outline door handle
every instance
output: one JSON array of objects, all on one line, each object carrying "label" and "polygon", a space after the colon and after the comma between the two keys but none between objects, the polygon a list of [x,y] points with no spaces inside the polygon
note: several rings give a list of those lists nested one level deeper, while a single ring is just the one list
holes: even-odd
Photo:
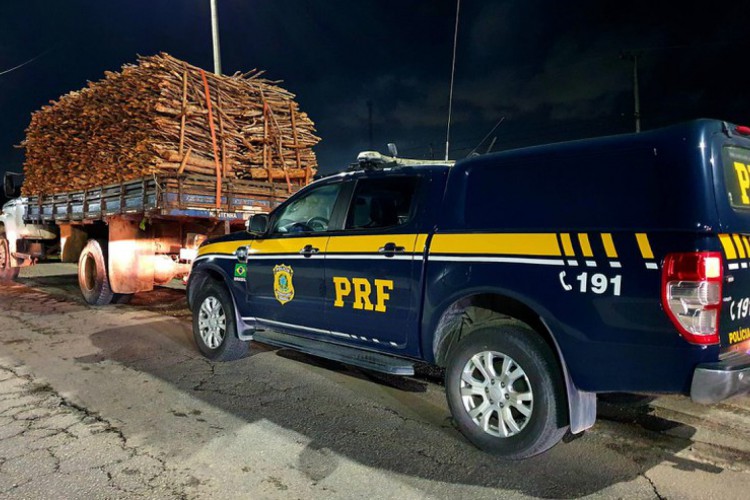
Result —
[{"label": "door handle", "polygon": [[379,248],[377,252],[384,254],[388,257],[392,257],[396,253],[403,253],[406,249],[402,246],[396,246],[396,244],[392,242],[387,242],[384,246]]},{"label": "door handle", "polygon": [[306,257],[310,257],[315,254],[319,253],[319,248],[313,247],[314,246],[308,244],[299,251],[300,254],[305,256]]}]

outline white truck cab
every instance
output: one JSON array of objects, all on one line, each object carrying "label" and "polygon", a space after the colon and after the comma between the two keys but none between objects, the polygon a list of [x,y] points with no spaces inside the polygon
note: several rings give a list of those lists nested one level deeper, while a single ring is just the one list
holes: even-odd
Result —
[{"label": "white truck cab", "polygon": [[40,224],[28,224],[23,221],[28,202],[27,198],[20,197],[12,199],[4,204],[0,216],[0,280],[14,280],[18,275],[20,267],[29,266],[46,255],[46,250],[57,241],[58,235],[55,226]]}]

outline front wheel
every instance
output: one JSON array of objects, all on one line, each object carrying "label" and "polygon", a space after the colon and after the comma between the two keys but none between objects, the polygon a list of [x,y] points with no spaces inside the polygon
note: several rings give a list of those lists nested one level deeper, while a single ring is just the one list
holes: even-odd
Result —
[{"label": "front wheel", "polygon": [[13,281],[18,277],[20,269],[12,266],[12,256],[11,256],[8,242],[4,235],[0,235],[0,281]]},{"label": "front wheel", "polygon": [[209,359],[217,361],[228,361],[242,358],[248,354],[249,342],[238,339],[232,298],[224,286],[214,281],[209,281],[197,292],[193,305],[193,332],[195,341],[202,354]]},{"label": "front wheel", "polygon": [[90,239],[80,254],[78,269],[78,274],[79,286],[86,302],[91,305],[106,305],[111,303],[115,294],[112,292],[108,276],[107,267],[107,260],[105,252],[105,243],[98,240]]},{"label": "front wheel", "polygon": [[446,391],[449,407],[460,431],[478,448],[502,457],[512,459],[524,459],[544,452],[559,442],[568,428],[564,410],[566,403],[560,369],[552,350],[533,330],[505,321],[496,319],[474,325],[456,347],[449,359],[446,374]]}]

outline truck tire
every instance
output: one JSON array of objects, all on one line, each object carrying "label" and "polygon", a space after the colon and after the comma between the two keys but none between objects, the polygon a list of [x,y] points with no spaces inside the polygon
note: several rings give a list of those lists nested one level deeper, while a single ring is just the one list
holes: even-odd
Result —
[{"label": "truck tire", "polygon": [[107,273],[107,260],[104,252],[105,244],[99,240],[90,239],[82,251],[79,259],[78,270],[78,279],[80,288],[83,296],[86,302],[91,305],[106,305],[111,303],[115,295],[111,289]]},{"label": "truck tire", "polygon": [[565,415],[566,399],[560,368],[552,350],[540,336],[532,330],[496,316],[495,319],[475,323],[451,352],[446,371],[446,394],[449,406],[458,428],[467,439],[480,449],[507,459],[524,459],[541,453],[551,448],[562,439],[568,428]]},{"label": "truck tire", "polygon": [[239,359],[245,357],[249,350],[249,342],[240,340],[237,335],[234,308],[231,296],[224,286],[216,281],[208,279],[202,288],[196,292],[193,308],[193,320],[192,325],[194,338],[200,351],[206,358],[216,361],[227,361]]},{"label": "truck tire", "polygon": [[18,277],[20,268],[16,267],[12,267],[12,258],[11,256],[8,242],[4,234],[0,234],[0,281],[13,281]]}]

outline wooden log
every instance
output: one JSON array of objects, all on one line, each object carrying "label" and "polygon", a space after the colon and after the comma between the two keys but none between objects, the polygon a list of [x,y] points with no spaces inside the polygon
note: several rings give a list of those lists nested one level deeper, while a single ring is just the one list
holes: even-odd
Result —
[{"label": "wooden log", "polygon": [[[180,129],[180,137],[178,151],[180,155],[182,155],[184,143],[184,139],[186,118],[187,94],[187,68],[185,67],[183,74],[183,85],[182,104],[181,108]],[[190,153],[188,151],[187,157]]]}]

